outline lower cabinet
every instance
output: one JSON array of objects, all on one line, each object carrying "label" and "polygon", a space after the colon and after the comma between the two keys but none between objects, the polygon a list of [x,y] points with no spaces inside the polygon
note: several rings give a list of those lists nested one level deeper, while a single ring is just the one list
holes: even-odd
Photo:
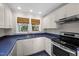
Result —
[{"label": "lower cabinet", "polygon": [[51,40],[49,38],[45,38],[45,50],[51,57]]},{"label": "lower cabinet", "polygon": [[23,40],[18,40],[16,44],[17,50],[16,48],[17,52],[17,56],[23,56]]},{"label": "lower cabinet", "polygon": [[45,42],[43,37],[38,38],[34,39],[33,40],[33,53],[36,53],[41,51],[45,49]]},{"label": "lower cabinet", "polygon": [[27,39],[22,40],[18,40],[17,43],[17,56],[25,56],[33,54],[41,51],[45,49],[44,44],[44,39],[41,37],[37,38]]},{"label": "lower cabinet", "polygon": [[27,39],[23,40],[23,46],[22,44],[23,48],[23,54],[24,56],[33,54],[33,40],[31,39]]},{"label": "lower cabinet", "polygon": [[31,55],[38,52],[45,50],[50,56],[51,54],[51,40],[48,38],[42,37],[38,37],[40,38],[36,38],[28,39],[18,40],[12,51],[10,55],[15,56],[26,56]]}]

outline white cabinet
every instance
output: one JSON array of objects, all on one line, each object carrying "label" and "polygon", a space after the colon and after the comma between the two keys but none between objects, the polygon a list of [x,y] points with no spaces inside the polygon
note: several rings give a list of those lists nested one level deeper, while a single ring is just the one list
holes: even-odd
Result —
[{"label": "white cabinet", "polygon": [[51,54],[51,40],[49,38],[45,38],[45,50],[50,56]]},{"label": "white cabinet", "polygon": [[6,7],[8,6],[1,5],[0,8],[0,28],[12,28],[12,13],[10,9],[11,8]]},{"label": "white cabinet", "polygon": [[23,48],[23,54],[24,56],[33,54],[33,40],[31,39],[27,39],[23,40],[23,46],[22,44]]},{"label": "white cabinet", "polygon": [[53,12],[44,17],[43,22],[43,26],[44,30],[46,28],[58,28],[59,27],[58,24],[55,23],[55,21],[58,21],[60,19],[71,16],[79,14],[79,4],[77,3],[69,3],[71,4],[67,4],[59,8]]},{"label": "white cabinet", "polygon": [[23,56],[23,40],[18,40],[16,44],[17,48],[17,56]]},{"label": "white cabinet", "polygon": [[41,23],[43,23],[43,27],[44,29],[47,28],[57,28],[56,25],[55,19],[55,15],[53,14],[51,14],[43,18],[43,22]]},{"label": "white cabinet", "polygon": [[74,15],[75,15],[79,14],[79,4],[77,3],[69,3],[71,4],[67,4],[59,8],[55,11],[51,14],[53,14],[57,17],[55,19],[57,20],[67,17]]},{"label": "white cabinet", "polygon": [[18,40],[17,43],[17,56],[25,56],[33,54],[41,51],[45,49],[44,44],[44,39],[41,37],[37,38],[27,39],[22,40]]},{"label": "white cabinet", "polygon": [[65,6],[67,17],[74,15],[75,15],[79,14],[79,4],[77,3],[70,3],[72,4],[68,4]]},{"label": "white cabinet", "polygon": [[66,17],[66,10],[64,6],[60,8],[55,11],[44,17],[43,22],[43,28],[58,28],[57,23],[56,25],[56,21],[58,21],[58,20]]},{"label": "white cabinet", "polygon": [[55,16],[56,19],[54,20],[58,21],[58,20],[66,17],[66,10],[64,6],[60,8],[55,11],[54,14],[56,17]]},{"label": "white cabinet", "polygon": [[44,39],[41,37],[37,38],[35,38],[23,40],[23,54],[26,55],[30,55],[41,51],[44,50]]},{"label": "white cabinet", "polygon": [[4,7],[2,6],[0,6],[0,28],[4,28]]},{"label": "white cabinet", "polygon": [[50,18],[47,16],[43,18],[43,23],[42,21],[43,27],[44,28],[50,28]]},{"label": "white cabinet", "polygon": [[25,39],[23,40],[18,40],[17,43],[17,56],[22,56],[31,55],[33,52],[33,40],[29,39]]},{"label": "white cabinet", "polygon": [[13,28],[13,15],[11,10],[10,8],[9,14],[10,16],[9,20],[10,24],[9,22],[10,25],[9,28]]},{"label": "white cabinet", "polygon": [[6,7],[4,8],[5,12],[3,13],[5,13],[4,17],[5,15],[4,20],[4,25],[5,27],[3,28],[12,28],[12,13],[10,9],[11,8]]},{"label": "white cabinet", "polygon": [[56,16],[53,12],[53,14],[51,14],[50,20],[50,24],[51,28],[57,28],[56,20]]},{"label": "white cabinet", "polygon": [[44,44],[45,42],[43,37],[39,37],[41,38],[37,38],[33,39],[33,52],[36,53],[40,51],[43,51],[44,49]]}]

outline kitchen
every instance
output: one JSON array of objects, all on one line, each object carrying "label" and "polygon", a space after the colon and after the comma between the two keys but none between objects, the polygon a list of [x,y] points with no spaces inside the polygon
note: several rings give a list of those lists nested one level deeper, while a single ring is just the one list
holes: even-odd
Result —
[{"label": "kitchen", "polygon": [[0,37],[0,56],[79,56],[79,26],[78,28],[79,22],[79,3],[0,3],[0,34],[1,32]]}]

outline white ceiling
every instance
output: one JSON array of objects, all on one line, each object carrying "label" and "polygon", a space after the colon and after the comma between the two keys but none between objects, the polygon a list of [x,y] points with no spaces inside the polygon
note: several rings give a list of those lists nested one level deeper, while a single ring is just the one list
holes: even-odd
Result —
[{"label": "white ceiling", "polygon": [[7,4],[12,10],[17,11],[18,11],[17,7],[19,6],[23,9],[19,10],[25,12],[30,12],[28,11],[32,9],[34,11],[32,13],[36,14],[37,16],[39,11],[40,12],[41,11],[42,12],[41,16],[45,16],[46,15],[50,12],[54,10],[62,5],[65,5],[62,3],[9,3]]}]

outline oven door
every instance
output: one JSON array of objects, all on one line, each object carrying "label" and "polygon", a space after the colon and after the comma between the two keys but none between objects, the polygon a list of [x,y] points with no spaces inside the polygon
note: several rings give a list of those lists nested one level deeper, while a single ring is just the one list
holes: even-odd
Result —
[{"label": "oven door", "polygon": [[51,53],[57,56],[69,56],[71,54],[69,52],[65,51],[58,47],[54,45],[53,46],[53,51],[52,52],[54,53]]}]

